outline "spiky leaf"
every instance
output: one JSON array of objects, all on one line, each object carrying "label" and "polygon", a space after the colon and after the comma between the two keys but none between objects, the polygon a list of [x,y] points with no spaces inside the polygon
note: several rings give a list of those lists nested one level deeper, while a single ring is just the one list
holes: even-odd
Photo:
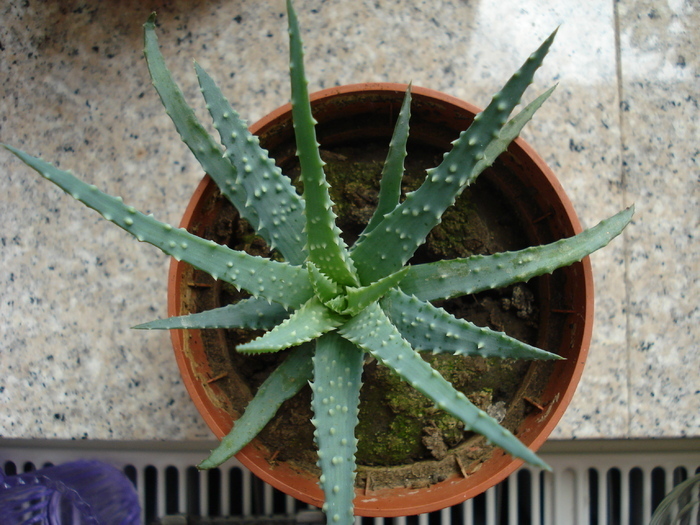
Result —
[{"label": "spiky leaf", "polygon": [[156,220],[124,204],[121,198],[108,195],[78,179],[70,173],[59,169],[10,146],[4,146],[24,162],[77,200],[101,213],[105,219],[109,220],[141,241],[152,244],[168,255],[172,256],[208,273],[213,277],[229,283],[240,289],[244,289],[254,296],[278,303],[287,308],[302,305],[314,294],[304,268],[255,256],[231,249]]},{"label": "spiky leaf", "polygon": [[428,171],[427,177],[419,189],[407,195],[405,200],[389,214],[366,236],[358,240],[353,249],[351,255],[362,283],[371,282],[395,271],[408,261],[418,247],[424,242],[427,235],[440,221],[445,210],[452,205],[466,186],[472,182],[486,166],[484,160],[487,152],[493,153],[493,141],[501,142],[500,132],[513,109],[518,103],[545,56],[554,38],[553,33],[509,80],[501,91],[495,95],[485,110],[476,116],[472,124],[453,144],[453,148],[444,158],[439,166]]},{"label": "spiky leaf", "polygon": [[314,350],[314,344],[306,344],[293,349],[287,357],[271,374],[260,387],[243,414],[235,423],[228,435],[224,437],[217,448],[212,451],[210,456],[199,465],[199,469],[207,469],[216,467],[236,454],[255,437],[274,416],[282,403],[297,393],[313,376],[312,358]]},{"label": "spiky leaf", "polygon": [[348,287],[346,291],[344,308],[340,313],[347,315],[356,315],[362,310],[370,304],[378,300],[391,290],[397,287],[409,270],[407,267],[402,269],[365,287],[358,288]]},{"label": "spiky leaf", "polygon": [[504,252],[487,256],[475,256],[412,266],[408,274],[401,283],[401,289],[406,293],[427,301],[448,298],[506,286],[518,282],[523,282],[537,276],[545,274],[578,261],[597,250],[605,246],[622,231],[631,220],[635,207],[630,207],[603,221],[597,225],[577,235],[548,244],[511,252]]},{"label": "spiky leaf", "polygon": [[312,115],[308,92],[307,80],[304,72],[303,49],[297,17],[291,2],[287,2],[290,42],[290,59],[291,101],[297,152],[301,168],[301,178],[304,188],[303,196],[306,203],[306,231],[308,242],[307,249],[309,260],[315,264],[321,272],[337,283],[344,286],[358,286],[359,282],[336,223],[328,188],[315,131],[315,120]]},{"label": "spiky leaf", "polygon": [[323,335],[318,341],[314,361],[314,379],[312,385],[312,406],[314,413],[313,423],[316,428],[314,435],[318,448],[318,464],[323,472],[319,481],[325,496],[323,509],[326,514],[328,524],[352,525],[354,521],[353,514],[356,440],[354,430],[358,422],[359,398],[363,365],[363,352],[348,341],[334,333]]},{"label": "spiky leaf", "polygon": [[269,156],[267,151],[260,147],[259,139],[248,131],[246,125],[232,108],[212,79],[199,65],[195,63],[195,68],[208,109],[226,150],[224,155],[236,169],[236,181],[227,180],[228,186],[222,190],[238,194],[242,187],[246,208],[254,208],[259,220],[256,230],[269,243],[270,247],[277,249],[285,260],[293,264],[302,264],[306,258],[304,248],[306,244],[306,235],[303,230],[305,222],[303,214],[304,202],[296,192],[289,178],[283,175]]},{"label": "spiky leaf", "polygon": [[486,146],[483,153],[483,158],[477,162],[472,169],[472,173],[469,180],[473,182],[482,171],[493,164],[497,157],[506,150],[513,140],[517,138],[524,127],[533,117],[535,113],[556,89],[556,84],[543,93],[530,103],[521,111],[504,125],[499,132],[497,137]]},{"label": "spiky leaf", "polygon": [[[242,217],[256,229],[261,226],[260,218],[254,205],[255,201],[249,199],[245,188],[238,183],[238,175],[234,166],[224,157],[220,147],[199,122],[194,112],[187,103],[183,94],[171,76],[160,50],[155,30],[155,12],[144,25],[144,53],[153,84],[159,95],[167,113],[173,122],[182,139],[195,156],[205,172],[211,176],[227,199],[234,205]],[[274,241],[265,228],[258,231],[269,245],[275,245]]]},{"label": "spiky leaf", "polygon": [[409,85],[404,98],[389,146],[389,150],[382,171],[380,179],[380,187],[377,206],[372,217],[365,228],[362,235],[366,235],[380,223],[386,214],[390,213],[399,203],[401,192],[401,186],[404,170],[404,163],[407,153],[406,146],[408,141],[411,98],[411,86]]},{"label": "spiky leaf", "polygon": [[136,329],[158,330],[169,329],[210,329],[214,328],[225,329],[235,328],[257,330],[270,330],[289,317],[289,312],[277,303],[271,303],[263,299],[251,298],[242,300],[237,303],[193,314],[151,321],[132,327]]},{"label": "spiky leaf", "polygon": [[[343,287],[339,285],[324,274],[311,262],[307,262],[307,268],[314,291],[317,297],[326,305],[341,295],[343,291]],[[338,311],[335,307],[334,310]]]},{"label": "spiky leaf", "polygon": [[273,329],[257,339],[237,347],[237,352],[248,353],[255,353],[274,352],[314,340],[323,334],[339,326],[344,322],[345,318],[341,316],[321,303],[318,298],[313,297],[304,305],[293,312],[291,316]]},{"label": "spiky leaf", "polygon": [[376,302],[339,329],[340,334],[364,350],[369,352],[383,364],[391,368],[417,390],[436,403],[437,407],[462,421],[467,429],[477,432],[512,455],[522,459],[535,466],[548,469],[547,465],[498,422],[473,405],[464,394],[458,391],[424,360],[420,356],[401,335]]},{"label": "spiky leaf", "polygon": [[468,321],[456,318],[441,308],[436,307],[429,303],[407,295],[398,290],[392,290],[381,301],[381,307],[402,336],[415,350],[460,355],[522,359],[562,359],[557,355],[532,346],[504,334],[485,327],[479,327]]}]

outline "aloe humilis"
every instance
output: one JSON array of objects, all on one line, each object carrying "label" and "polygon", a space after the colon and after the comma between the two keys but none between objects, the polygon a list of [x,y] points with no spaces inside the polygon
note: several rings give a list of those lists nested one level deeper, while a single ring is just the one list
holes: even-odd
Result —
[{"label": "aloe humilis", "polygon": [[517,251],[409,266],[407,262],[458,195],[506,148],[554,89],[548,90],[508,120],[552,44],[554,33],[537,49],[458,138],[437,168],[429,170],[422,186],[401,200],[400,189],[409,128],[410,94],[408,90],[394,130],[382,178],[377,209],[357,242],[349,248],[341,239],[320,156],[307,89],[299,27],[292,4],[288,1],[292,109],[303,190],[301,197],[222,95],[211,78],[196,64],[201,90],[220,138],[220,144],[204,130],[171,77],[158,48],[153,14],[145,25],[145,54],[153,83],[184,142],[224,194],[264,240],[281,255],[283,262],[254,256],[222,246],[156,220],[47,163],[9,146],[4,146],[40,174],[141,241],[151,243],[166,253],[251,294],[251,298],[211,311],[145,323],[138,329],[241,328],[269,330],[262,336],[238,347],[237,351],[254,354],[294,348],[285,361],[269,376],[230,433],[199,467],[214,468],[241,450],[274,415],[278,407],[306,384],[311,384],[316,442],[328,523],[352,523],[359,395],[365,354],[370,354],[447,412],[462,421],[467,429],[479,433],[514,456],[544,469],[548,466],[495,420],[479,409],[421,358],[420,351],[521,359],[559,359],[556,355],[455,317],[430,302],[522,282],[580,260],[617,236],[633,217],[629,208],[576,236],[549,244]]}]

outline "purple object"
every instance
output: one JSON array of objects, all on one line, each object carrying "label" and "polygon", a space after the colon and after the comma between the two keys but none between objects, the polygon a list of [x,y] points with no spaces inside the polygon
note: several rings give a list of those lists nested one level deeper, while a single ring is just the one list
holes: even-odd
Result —
[{"label": "purple object", "polygon": [[137,494],[131,482],[119,469],[99,461],[89,460],[81,460],[7,477],[0,468],[0,522],[5,525],[140,525],[140,508]]}]

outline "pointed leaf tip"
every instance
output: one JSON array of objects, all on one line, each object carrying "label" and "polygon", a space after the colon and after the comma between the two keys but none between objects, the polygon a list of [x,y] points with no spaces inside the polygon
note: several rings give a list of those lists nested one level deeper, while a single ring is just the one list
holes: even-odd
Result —
[{"label": "pointed leaf tip", "polygon": [[155,11],[149,15],[149,16],[145,24],[144,23],[144,27],[151,28],[155,27],[157,15]]}]

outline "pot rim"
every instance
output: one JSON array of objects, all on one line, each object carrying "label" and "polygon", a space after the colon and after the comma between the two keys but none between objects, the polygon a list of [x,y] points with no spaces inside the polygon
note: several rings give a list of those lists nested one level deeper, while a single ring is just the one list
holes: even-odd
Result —
[{"label": "pot rim", "polygon": [[[460,503],[481,493],[504,479],[523,464],[522,460],[514,459],[499,449],[488,462],[499,470],[474,485],[465,478],[452,478],[423,489],[402,488],[387,490],[373,490],[367,495],[356,489],[355,512],[357,516],[404,516],[435,511]],[[548,419],[537,434],[531,437],[528,432],[526,443],[535,452],[546,440],[561,419],[573,396],[583,371],[592,335],[593,313],[593,280],[590,260],[587,256],[578,264],[585,302],[582,329],[578,335],[580,348],[568,385],[559,397],[555,407],[547,415]],[[303,475],[285,463],[270,465],[264,447],[254,440],[235,457],[253,473],[276,488],[298,499],[319,507],[323,504],[323,495],[315,479]],[[207,387],[193,369],[183,350],[185,337],[189,337],[189,343],[200,344],[188,333],[198,331],[171,330],[171,339],[182,378],[195,405],[209,427],[220,440],[230,429],[231,415],[213,403],[207,394]],[[548,192],[556,197],[573,233],[580,233],[582,228],[572,204],[554,173],[530,145],[518,137],[510,147],[529,157],[548,185]],[[359,83],[324,89],[310,95],[311,103],[315,104],[334,97],[356,93],[389,92],[405,93],[408,85],[397,83]],[[474,114],[481,111],[478,107],[452,96],[427,88],[411,86],[412,95],[434,99]],[[179,285],[181,263],[172,258],[168,278],[168,316],[179,315],[181,305],[179,295],[175,291]],[[287,118],[292,105],[288,103],[277,108],[249,127],[255,135]],[[187,227],[198,202],[211,180],[205,175],[193,194],[184,214],[180,226]]]}]

